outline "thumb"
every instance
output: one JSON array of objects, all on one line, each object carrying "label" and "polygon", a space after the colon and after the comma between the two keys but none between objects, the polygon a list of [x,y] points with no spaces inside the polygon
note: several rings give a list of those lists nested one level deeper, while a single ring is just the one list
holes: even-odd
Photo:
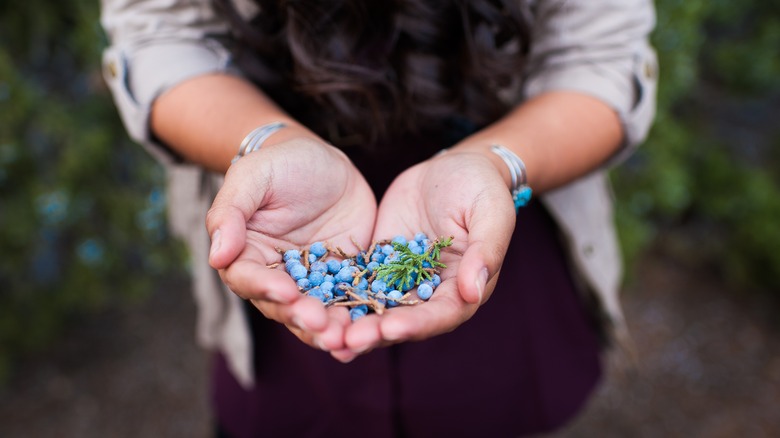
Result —
[{"label": "thumb", "polygon": [[211,246],[209,254],[209,264],[216,269],[223,269],[230,265],[242,251],[246,244],[247,222],[261,206],[269,185],[267,177],[259,179],[257,169],[252,169],[247,156],[230,168],[221,187],[206,216],[206,227],[211,238]]},{"label": "thumb", "polygon": [[475,203],[470,216],[467,217],[468,245],[461,260],[457,273],[458,289],[463,300],[472,304],[481,304],[485,302],[492,291],[495,279],[500,269],[515,226],[515,214],[511,200],[507,201],[503,197],[487,196]]}]

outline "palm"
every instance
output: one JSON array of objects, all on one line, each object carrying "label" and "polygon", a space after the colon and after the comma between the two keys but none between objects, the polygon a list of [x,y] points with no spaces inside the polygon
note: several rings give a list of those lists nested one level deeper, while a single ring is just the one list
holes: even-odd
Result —
[{"label": "palm", "polygon": [[294,141],[249,154],[231,168],[209,214],[208,227],[212,235],[218,228],[221,234],[220,251],[210,259],[213,266],[218,269],[225,283],[240,296],[250,299],[268,317],[287,324],[305,341],[314,343],[313,332],[329,331],[327,347],[337,349],[344,343],[341,334],[348,321],[345,311],[332,309],[328,312],[313,299],[302,300],[295,283],[288,275],[277,269],[267,269],[267,265],[280,259],[277,248],[288,249],[304,247],[315,241],[324,241],[350,251],[354,242],[366,246],[370,242],[376,211],[376,203],[372,192],[363,178],[342,153],[330,147],[310,141]]},{"label": "palm", "polygon": [[356,345],[368,342],[374,346],[392,342],[423,339],[452,330],[473,315],[481,302],[473,298],[475,271],[485,266],[486,262],[479,252],[486,247],[496,248],[500,255],[498,260],[488,264],[493,274],[497,272],[514,224],[514,214],[510,197],[502,180],[489,160],[477,154],[451,153],[438,157],[415,166],[398,176],[386,193],[379,207],[374,235],[375,239],[388,238],[398,234],[410,236],[421,230],[432,237],[453,236],[453,245],[442,252],[441,260],[448,267],[441,272],[442,282],[431,299],[423,305],[397,308],[381,317],[375,315],[358,321],[347,330],[347,345]]}]

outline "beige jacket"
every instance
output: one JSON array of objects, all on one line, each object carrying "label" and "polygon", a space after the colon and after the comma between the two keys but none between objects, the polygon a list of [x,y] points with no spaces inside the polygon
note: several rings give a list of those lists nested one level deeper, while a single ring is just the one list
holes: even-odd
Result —
[{"label": "beige jacket", "polygon": [[[110,39],[110,45],[104,52],[104,74],[130,136],[148,149],[167,168],[169,216],[173,234],[184,239],[191,250],[194,294],[199,310],[197,333],[199,341],[206,348],[219,350],[225,354],[232,371],[243,385],[252,386],[252,346],[248,324],[239,298],[224,287],[215,271],[208,266],[207,257],[210,242],[204,224],[205,214],[222,182],[222,176],[210,173],[191,163],[179,162],[151,139],[148,122],[151,104],[157,96],[179,83],[196,76],[218,71],[241,74],[231,63],[230,54],[213,36],[228,36],[228,25],[212,9],[210,0],[102,0],[101,22]],[[513,95],[516,102],[552,90],[572,90],[597,97],[612,107],[620,115],[625,133],[625,145],[610,164],[623,160],[645,138],[654,116],[657,68],[655,55],[647,39],[656,22],[652,0],[531,0],[530,5],[533,18],[533,44],[520,93]],[[572,262],[584,285],[583,292],[588,298],[595,296],[601,312],[606,315],[612,335],[618,339],[625,337],[625,326],[618,298],[621,279],[621,261],[613,221],[611,192],[603,168],[541,197],[565,236]],[[245,18],[257,13],[252,0],[233,0]]]}]

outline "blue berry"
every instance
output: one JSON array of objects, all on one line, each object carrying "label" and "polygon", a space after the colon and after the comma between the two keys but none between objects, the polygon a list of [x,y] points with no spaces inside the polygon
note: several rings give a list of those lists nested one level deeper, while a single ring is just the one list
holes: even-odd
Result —
[{"label": "blue berry", "polygon": [[340,270],[342,266],[340,261],[333,259],[326,261],[328,273],[332,274],[336,274]]},{"label": "blue berry", "polygon": [[375,294],[374,299],[379,303],[384,306],[387,302],[387,297],[384,292],[380,292]]},{"label": "blue berry", "polygon": [[386,244],[388,245],[383,245],[381,248],[381,252],[385,255],[387,256],[393,253],[394,252],[394,248],[392,245]]},{"label": "blue berry", "polygon": [[363,278],[361,278],[355,288],[361,290],[367,290],[369,285],[367,279]]},{"label": "blue berry", "polygon": [[371,284],[371,291],[375,293],[384,292],[387,290],[387,283],[381,280],[374,280]]},{"label": "blue berry", "polygon": [[368,307],[365,305],[361,305],[355,307],[350,310],[350,317],[352,321],[354,321],[366,315],[368,311]]},{"label": "blue berry", "polygon": [[427,240],[428,239],[426,234],[421,232],[419,232],[414,235],[414,241],[415,241],[422,246],[423,241]]},{"label": "blue berry", "polygon": [[398,305],[398,301],[402,299],[403,295],[403,293],[398,290],[391,290],[387,295],[387,307],[394,307]]},{"label": "blue berry", "polygon": [[328,269],[327,265],[325,262],[319,261],[314,261],[310,266],[310,271],[313,272],[318,272],[324,275],[327,273]]},{"label": "blue berry", "polygon": [[336,282],[334,275],[328,274],[324,276],[323,281],[324,282],[329,282],[333,284],[337,283]]},{"label": "blue berry", "polygon": [[301,256],[300,251],[296,250],[289,250],[284,253],[283,260],[286,262],[290,260],[300,260]]},{"label": "blue berry", "polygon": [[417,294],[420,299],[426,301],[431,298],[431,297],[433,293],[433,289],[431,285],[427,282],[423,282],[425,283],[420,284],[417,290]]},{"label": "blue berry", "polygon": [[305,267],[299,263],[291,267],[289,274],[296,281],[306,277],[308,273]]},{"label": "blue berry", "polygon": [[411,247],[410,249],[412,253],[419,255],[424,253],[424,248],[418,245],[418,246]]},{"label": "blue berry", "polygon": [[406,245],[407,243],[407,241],[405,237],[401,235],[396,235],[392,240],[393,243],[397,243],[402,245]]},{"label": "blue berry", "polygon": [[354,280],[354,275],[357,271],[357,268],[352,266],[342,267],[335,276],[335,279],[339,282],[345,282],[350,283]]},{"label": "blue berry", "polygon": [[[366,291],[362,290],[354,290],[354,293],[362,300],[368,300],[368,294]],[[352,301],[356,300],[356,298],[352,297],[349,299]]]},{"label": "blue berry", "polygon": [[314,255],[318,258],[322,257],[323,256],[327,253],[327,250],[323,242],[316,242],[310,245],[310,253]]},{"label": "blue berry", "polygon": [[324,292],[330,292],[334,289],[334,285],[332,282],[324,281],[319,285],[319,288]]},{"label": "blue berry", "polygon": [[346,290],[347,290],[351,289],[351,285],[348,283],[344,282],[340,282],[335,285],[334,290],[334,294],[337,296],[343,296],[346,294]]},{"label": "blue berry", "polygon": [[307,290],[311,288],[311,283],[308,278],[302,278],[298,280],[297,281],[297,285],[300,289],[305,290]]},{"label": "blue berry", "polygon": [[369,273],[373,273],[379,266],[379,263],[374,261],[373,261],[366,265],[366,269],[367,269]]},{"label": "blue berry", "polygon": [[351,261],[348,259],[346,259],[341,262],[341,268],[347,267],[351,265]]},{"label": "blue berry", "polygon": [[439,275],[434,273],[431,279],[431,283],[432,283],[434,287],[438,287],[441,283],[441,279]]},{"label": "blue berry", "polygon": [[316,260],[317,262],[317,256],[316,256],[313,254],[309,254],[308,256],[308,260],[310,264],[315,262]]},{"label": "blue berry", "polygon": [[316,298],[324,302],[325,300],[325,295],[322,290],[318,288],[315,288],[308,291],[308,296]]},{"label": "blue berry", "polygon": [[383,263],[385,259],[385,255],[382,251],[377,251],[372,254],[371,259],[372,262]]},{"label": "blue berry", "polygon": [[288,273],[290,273],[293,266],[297,265],[301,265],[302,266],[299,259],[291,259],[285,262],[285,268]]},{"label": "blue berry", "polygon": [[312,286],[320,286],[324,280],[324,277],[322,273],[314,271],[309,274],[308,279]]}]

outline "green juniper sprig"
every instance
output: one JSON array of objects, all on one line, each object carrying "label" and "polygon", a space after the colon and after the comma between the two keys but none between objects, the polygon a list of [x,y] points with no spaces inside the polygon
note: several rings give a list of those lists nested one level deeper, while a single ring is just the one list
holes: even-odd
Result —
[{"label": "green juniper sprig", "polygon": [[453,236],[437,239],[433,242],[420,254],[414,253],[407,245],[393,241],[393,249],[398,252],[398,259],[382,265],[376,270],[376,278],[384,281],[388,284],[407,285],[413,284],[418,285],[425,280],[430,280],[438,268],[446,268],[446,265],[438,261],[441,254],[441,249],[452,245]]}]

